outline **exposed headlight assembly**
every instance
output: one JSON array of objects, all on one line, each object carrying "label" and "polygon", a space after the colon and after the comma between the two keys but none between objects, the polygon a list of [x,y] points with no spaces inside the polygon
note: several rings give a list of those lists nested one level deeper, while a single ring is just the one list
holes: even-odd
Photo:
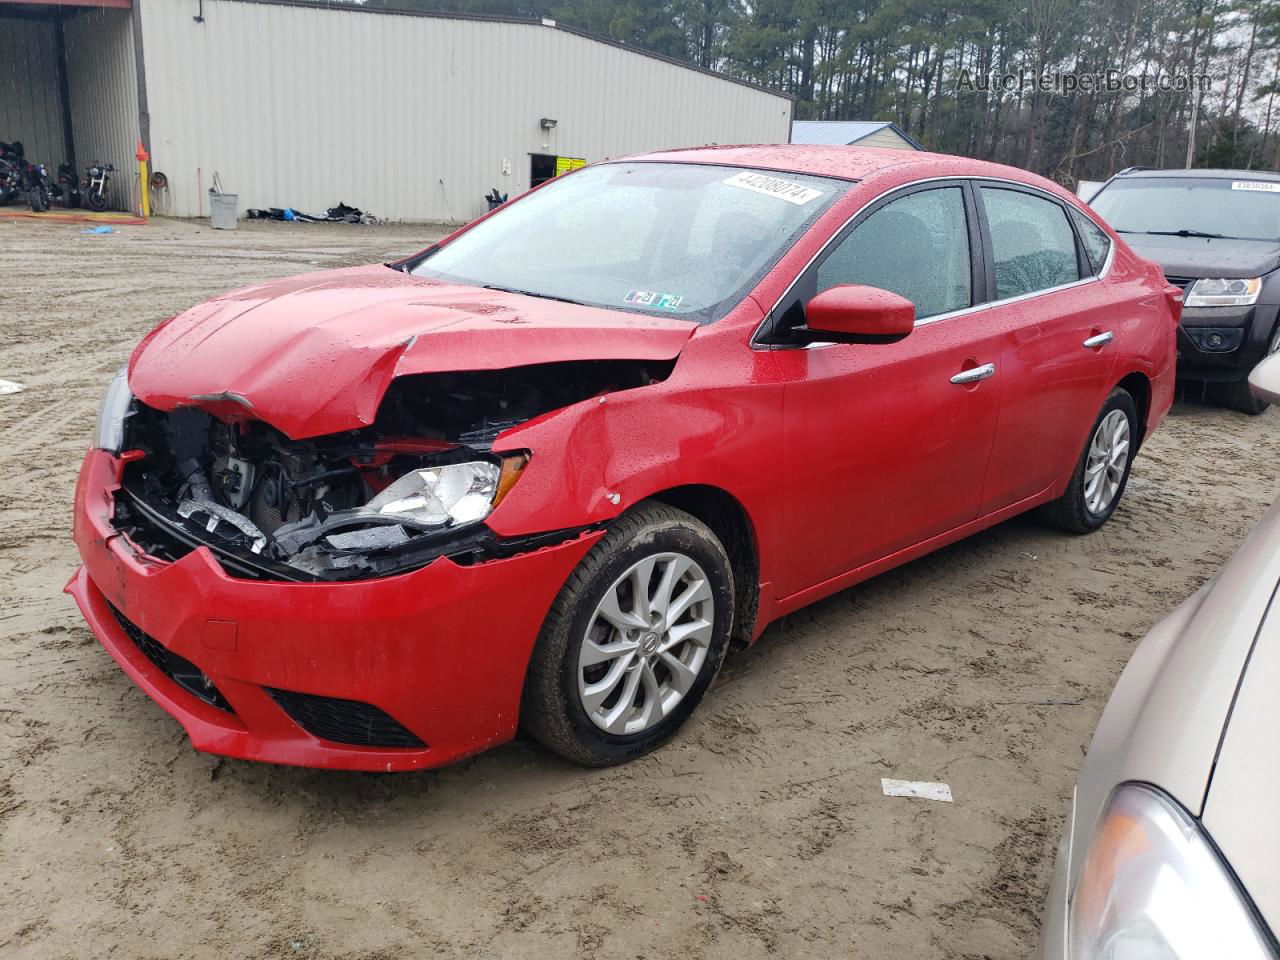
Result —
[{"label": "exposed headlight assembly", "polygon": [[1274,960],[1269,938],[1217,852],[1196,822],[1166,795],[1147,785],[1125,784],[1113,793],[1092,839],[1069,906],[1069,958],[1075,960]]},{"label": "exposed headlight assembly", "polygon": [[1184,305],[1186,307],[1235,306],[1248,306],[1256,303],[1262,287],[1261,278],[1239,279],[1212,278],[1196,280],[1188,290]]},{"label": "exposed headlight assembly", "polygon": [[526,454],[505,455],[500,461],[470,461],[417,468],[398,478],[362,506],[331,514],[322,520],[317,514],[277,528],[273,536],[277,554],[295,566],[312,566],[312,559],[297,556],[303,549],[323,538],[329,546],[342,551],[358,552],[399,547],[409,541],[411,534],[455,529],[478,523],[491,513],[518,478],[529,460]]},{"label": "exposed headlight assembly", "polygon": [[392,483],[360,509],[360,514],[375,514],[381,517],[393,517],[421,527],[466,525],[484,519],[496,504],[503,468],[490,461],[473,461],[415,469]]},{"label": "exposed headlight assembly", "polygon": [[111,382],[100,409],[96,436],[94,447],[117,455],[121,453],[124,445],[125,421],[132,411],[134,399],[130,391],[127,380],[127,367],[120,369]]}]

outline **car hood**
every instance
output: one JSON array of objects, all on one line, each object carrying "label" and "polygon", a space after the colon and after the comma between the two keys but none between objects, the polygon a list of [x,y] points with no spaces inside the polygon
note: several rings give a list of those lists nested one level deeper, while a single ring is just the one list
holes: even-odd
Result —
[{"label": "car hood", "polygon": [[1280,852],[1280,819],[1276,815],[1276,799],[1280,794],[1280,750],[1275,749],[1280,736],[1280,697],[1275,696],[1280,684],[1280,614],[1273,599],[1271,610],[1258,632],[1216,760],[1203,815],[1203,823],[1273,932],[1280,932]]},{"label": "car hood", "polygon": [[1202,278],[1262,276],[1280,267],[1280,244],[1268,241],[1159,236],[1125,233],[1123,237],[1130,247],[1141,256],[1158,263],[1167,276]]},{"label": "car hood", "polygon": [[672,361],[697,327],[692,322],[596,308],[420,278],[380,265],[308,274],[234,291],[201,304],[154,329],[135,349],[129,365],[129,388],[144,404],[164,410],[193,405],[225,417],[250,417],[267,422],[295,440],[369,426],[391,380],[403,375],[499,369],[560,361],[629,360]]}]

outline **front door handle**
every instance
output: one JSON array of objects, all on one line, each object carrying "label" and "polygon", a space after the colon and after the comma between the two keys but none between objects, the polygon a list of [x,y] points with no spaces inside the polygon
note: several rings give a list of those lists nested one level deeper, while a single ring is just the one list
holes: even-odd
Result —
[{"label": "front door handle", "polygon": [[1094,348],[1099,348],[1110,342],[1114,339],[1114,334],[1110,331],[1106,331],[1095,335],[1088,338],[1083,341],[1083,347],[1091,349]]},{"label": "front door handle", "polygon": [[996,368],[994,363],[989,363],[962,371],[949,378],[951,383],[961,385],[973,383],[989,378],[995,374]]}]

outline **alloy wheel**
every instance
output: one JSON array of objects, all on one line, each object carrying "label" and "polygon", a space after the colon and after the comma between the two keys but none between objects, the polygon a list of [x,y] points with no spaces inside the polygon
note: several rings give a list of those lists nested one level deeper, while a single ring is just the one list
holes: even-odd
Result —
[{"label": "alloy wheel", "polygon": [[1124,411],[1116,409],[1109,412],[1098,425],[1091,441],[1083,479],[1085,504],[1090,513],[1096,516],[1103,514],[1112,504],[1118,494],[1130,456],[1131,438],[1129,420]]},{"label": "alloy wheel", "polygon": [[592,723],[614,735],[639,734],[651,728],[671,713],[690,691],[706,664],[714,627],[714,603],[710,583],[700,565],[681,553],[661,553],[639,560],[624,572],[605,593],[589,621],[580,651],[577,675],[581,703]]}]

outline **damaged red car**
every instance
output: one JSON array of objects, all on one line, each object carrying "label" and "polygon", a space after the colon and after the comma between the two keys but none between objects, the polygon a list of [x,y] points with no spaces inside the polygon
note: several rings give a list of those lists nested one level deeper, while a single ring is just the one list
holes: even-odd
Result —
[{"label": "damaged red car", "polygon": [[595,165],[554,180],[407,260],[274,281],[220,296],[160,325],[140,343],[109,389],[76,492],[75,537],[83,563],[68,587],[97,637],[132,679],[181,723],[199,750],[269,762],[382,771],[437,767],[526,732],[573,761],[600,766],[640,756],[672,736],[705,695],[730,646],[750,644],[774,618],[1032,507],[1066,530],[1087,533],[1107,521],[1121,499],[1134,455],[1171,406],[1180,292],[1069,194],[1044,179],[1004,166],[922,153],[822,147],[735,147],[674,151]]}]

